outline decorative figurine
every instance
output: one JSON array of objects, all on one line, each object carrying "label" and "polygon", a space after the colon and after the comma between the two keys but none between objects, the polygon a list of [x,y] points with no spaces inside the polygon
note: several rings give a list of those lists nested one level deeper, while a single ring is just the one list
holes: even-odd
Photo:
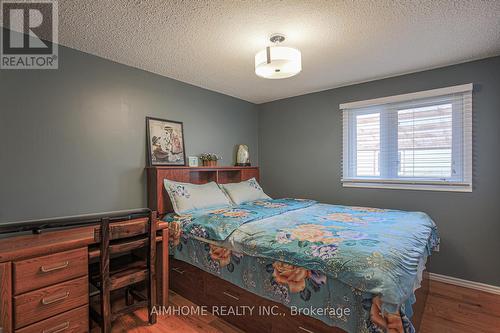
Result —
[{"label": "decorative figurine", "polygon": [[247,145],[241,144],[238,147],[236,161],[236,166],[250,166],[249,150]]}]

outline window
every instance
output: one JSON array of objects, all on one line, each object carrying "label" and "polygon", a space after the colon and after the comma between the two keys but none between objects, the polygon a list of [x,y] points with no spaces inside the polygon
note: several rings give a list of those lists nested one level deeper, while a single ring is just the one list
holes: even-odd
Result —
[{"label": "window", "polygon": [[472,191],[472,84],[451,87],[339,105],[343,112],[343,186],[456,191]]}]

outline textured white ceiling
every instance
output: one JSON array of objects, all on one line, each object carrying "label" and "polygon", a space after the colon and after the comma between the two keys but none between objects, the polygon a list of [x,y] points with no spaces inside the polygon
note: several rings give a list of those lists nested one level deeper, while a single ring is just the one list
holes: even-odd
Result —
[{"label": "textured white ceiling", "polygon": [[[500,0],[423,0],[279,1],[230,1],[210,0],[202,1],[118,0],[59,0],[59,40],[61,44],[121,63],[149,71],[256,103],[264,102],[364,81],[432,68],[500,54]],[[254,73],[254,54],[267,45],[269,35],[279,32],[288,36],[285,44],[301,49],[303,59],[303,71],[295,77],[281,80],[269,80],[258,78]]]}]

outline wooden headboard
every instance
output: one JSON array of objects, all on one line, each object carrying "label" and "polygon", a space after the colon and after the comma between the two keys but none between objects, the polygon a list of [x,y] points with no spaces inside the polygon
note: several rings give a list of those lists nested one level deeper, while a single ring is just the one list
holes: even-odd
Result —
[{"label": "wooden headboard", "polygon": [[259,181],[259,167],[185,167],[181,166],[179,167],[147,167],[147,174],[148,200],[148,207],[153,210],[157,211],[161,217],[165,214],[173,211],[172,205],[164,187],[163,182],[165,178],[170,180],[196,184],[203,184],[212,181],[219,183],[234,183],[250,179],[254,177]]}]

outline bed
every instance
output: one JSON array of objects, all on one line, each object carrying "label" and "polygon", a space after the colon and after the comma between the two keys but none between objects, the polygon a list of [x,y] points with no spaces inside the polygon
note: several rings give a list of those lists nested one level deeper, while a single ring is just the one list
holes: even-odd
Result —
[{"label": "bed", "polygon": [[[169,224],[171,252],[171,289],[198,304],[210,306],[216,314],[248,332],[383,332],[386,327],[389,332],[413,332],[418,325],[426,296],[425,288],[421,288],[424,268],[428,257],[439,242],[436,226],[425,213],[322,204],[315,201],[293,198],[256,200],[230,207],[213,207],[180,215],[172,213],[166,196],[161,188],[163,178],[201,183],[211,180],[222,182],[236,182],[258,176],[258,169],[204,170],[155,168],[148,171],[150,193],[162,193],[149,200],[165,208],[164,221]],[[221,306],[228,310],[221,314]],[[419,294],[418,304],[414,295]]]}]

